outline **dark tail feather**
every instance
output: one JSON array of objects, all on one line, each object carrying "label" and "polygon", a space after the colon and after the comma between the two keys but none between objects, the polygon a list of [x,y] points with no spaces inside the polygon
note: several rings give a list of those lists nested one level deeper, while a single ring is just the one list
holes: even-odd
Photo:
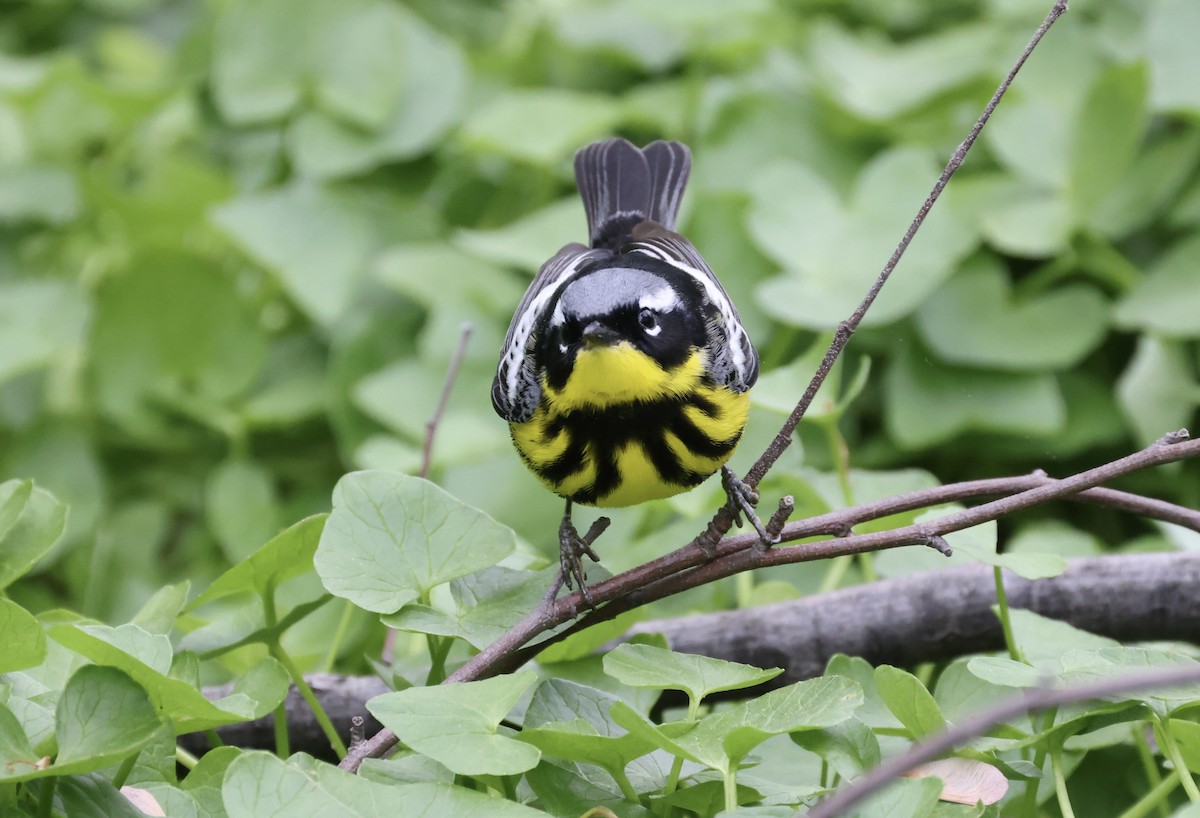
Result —
[{"label": "dark tail feather", "polygon": [[627,240],[634,226],[648,218],[673,229],[690,166],[690,153],[687,147],[677,142],[654,142],[642,151],[626,140],[615,138],[592,144],[580,150],[575,157],[576,180],[586,211],[590,241],[592,247],[615,248]]},{"label": "dark tail feather", "polygon": [[683,143],[672,141],[656,141],[642,150],[650,169],[652,195],[648,217],[670,230],[674,230],[680,204],[690,174],[691,150]]}]

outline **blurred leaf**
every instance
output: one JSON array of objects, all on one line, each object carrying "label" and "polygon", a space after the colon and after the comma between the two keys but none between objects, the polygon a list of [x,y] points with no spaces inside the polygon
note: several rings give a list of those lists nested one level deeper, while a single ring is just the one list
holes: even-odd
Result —
[{"label": "blurred leaf", "polygon": [[252,460],[238,458],[224,461],[210,475],[206,488],[206,508],[209,527],[222,547],[226,558],[235,563],[250,555],[260,545],[272,537],[280,529],[280,513],[278,493],[271,474],[267,469]]},{"label": "blurred leaf", "polygon": [[308,93],[318,105],[363,127],[379,127],[396,104],[405,51],[404,17],[389,5],[371,0],[261,0],[230,5],[219,19],[214,42],[213,82],[215,97],[224,115],[234,124],[250,124],[283,117],[297,107]]},{"label": "blurred leaf", "polygon": [[1113,238],[1121,238],[1162,218],[1162,209],[1172,202],[1187,182],[1187,178],[1200,157],[1200,130],[1192,129],[1184,132],[1168,134],[1153,142],[1133,159],[1132,165],[1116,186],[1092,211],[1088,224],[1101,234]]},{"label": "blurred leaf", "polygon": [[885,120],[910,111],[938,95],[960,86],[994,69],[999,38],[995,27],[983,25],[961,26],[898,44],[848,30],[827,21],[814,26],[810,36],[811,58],[826,91],[848,110],[869,120]]},{"label": "blurred leaf", "polygon": [[[943,360],[956,364],[1021,371],[1063,369],[1077,363],[1103,341],[1107,325],[1107,304],[1099,291],[1085,285],[1067,285],[1038,297],[1014,303],[1006,275],[1000,266],[981,257],[979,263],[970,265],[943,285],[917,313],[917,324],[923,341]],[[980,304],[990,305],[986,311],[977,309]]]},{"label": "blurred leaf", "polygon": [[1056,194],[1040,189],[1030,189],[1022,196],[1002,202],[983,212],[980,223],[980,230],[991,245],[1005,253],[1026,258],[1044,258],[1064,251],[1075,227],[1074,216],[1065,200]]},{"label": "blurred leaf", "polygon": [[358,472],[342,477],[334,491],[333,510],[322,534],[315,558],[316,569],[328,590],[376,613],[392,613],[426,595],[433,587],[493,565],[513,551],[516,545],[512,531],[425,480],[397,473],[379,472]]},{"label": "blurred leaf", "polygon": [[[433,147],[459,116],[468,80],[468,67],[460,48],[402,6],[387,6],[387,26],[397,29],[393,36],[404,41],[397,48],[397,57],[405,62],[398,74],[399,89],[398,101],[373,131],[365,131],[354,122],[347,123],[318,109],[311,109],[301,115],[289,131],[289,148],[292,156],[302,174],[322,178],[360,172],[388,161],[409,159]],[[350,82],[358,81],[347,71]]]},{"label": "blurred leaf", "polygon": [[1136,351],[1126,370],[1121,374],[1116,386],[1118,404],[1135,430],[1138,443],[1148,445],[1166,433],[1188,425],[1200,400],[1200,385],[1196,382],[1186,349],[1182,343],[1161,339],[1151,335],[1144,335],[1139,338]]},{"label": "blurred leaf", "polygon": [[543,208],[499,229],[489,230],[460,230],[455,237],[455,243],[467,251],[494,263],[512,265],[534,272],[568,242],[586,241],[586,223],[582,206],[578,198],[567,198]]},{"label": "blurred leaf", "polygon": [[499,725],[520,698],[536,680],[534,673],[522,673],[483,680],[431,687],[415,687],[378,696],[367,702],[368,710],[408,746],[438,761],[456,773],[463,775],[509,775],[526,771],[538,763],[541,754],[533,747],[498,733]]},{"label": "blurred leaf", "polygon": [[1173,245],[1147,272],[1145,276],[1137,285],[1116,307],[1115,318],[1118,324],[1127,328],[1136,328],[1184,338],[1200,337],[1200,292],[1194,285],[1194,273],[1200,263],[1200,234],[1194,234]]},{"label": "blurred leaf", "polygon": [[[924,151],[899,148],[880,153],[863,170],[847,203],[814,171],[796,164],[780,164],[761,171],[754,183],[752,204],[747,214],[747,228],[761,248],[788,272],[761,285],[757,291],[760,308],[779,321],[812,329],[830,328],[851,313],[890,256],[913,216],[897,202],[911,201],[916,208],[937,176],[937,169]],[[896,272],[865,319],[867,325],[887,324],[911,312],[948,277],[979,239],[951,204],[933,210]]]},{"label": "blurred leaf", "polygon": [[0,168],[0,221],[15,222],[27,220],[55,223],[64,223],[76,217],[80,208],[79,196],[75,181],[70,172],[60,167],[44,166],[11,166]]},{"label": "blurred leaf", "polygon": [[349,305],[354,287],[363,274],[368,257],[376,241],[373,229],[362,209],[361,200],[309,185],[296,185],[265,193],[240,197],[212,211],[212,221],[258,262],[273,273],[298,307],[326,329],[330,329]]},{"label": "blurred leaf", "polygon": [[88,311],[80,293],[64,282],[45,280],[41,281],[0,281],[0,384],[36,368],[46,366],[54,357],[78,343],[83,336]]},{"label": "blurred leaf", "polygon": [[64,530],[67,508],[49,492],[33,485],[32,481],[10,480],[0,484],[0,590],[4,590],[33,567],[53,546]]},{"label": "blurred leaf", "polygon": [[1074,211],[1082,221],[1088,217],[1107,194],[1112,191],[1133,163],[1147,126],[1148,118],[1146,103],[1148,77],[1146,67],[1141,64],[1113,67],[1103,73],[1090,90],[1081,109],[1070,154],[1068,195]]},{"label": "blurred leaf", "polygon": [[[924,358],[918,358],[913,349],[905,348],[893,363],[885,378],[886,422],[890,437],[905,448],[919,448],[937,444],[968,430],[990,430],[1018,434],[1051,435],[1060,431],[1065,420],[1066,408],[1053,378],[1048,375],[993,373],[939,366]],[[929,412],[930,405],[939,407],[938,413]]]},{"label": "blurred leaf", "polygon": [[467,116],[459,133],[459,139],[471,150],[482,153],[495,153],[513,159],[543,165],[559,161],[590,141],[606,134],[618,120],[620,108],[615,101],[601,95],[553,88],[506,89],[496,94],[480,109]]},{"label": "blurred leaf", "polygon": [[395,246],[379,256],[373,267],[380,281],[413,299],[431,311],[448,303],[469,302],[507,317],[514,310],[522,295],[523,289],[505,270],[467,254],[456,248],[437,243],[417,243]]},{"label": "blurred leaf", "polygon": [[0,673],[7,673],[14,670],[20,670],[40,664],[46,655],[46,642],[42,627],[34,617],[21,606],[11,600],[0,597],[0,631],[4,640],[4,651],[0,656]]},{"label": "blurred leaf", "polygon": [[1189,78],[1200,72],[1200,56],[1187,33],[1200,27],[1200,8],[1187,0],[1161,0],[1147,8],[1144,52],[1151,68],[1151,105],[1157,111],[1195,112],[1200,110],[1200,89]]},{"label": "blurred leaf", "polygon": [[92,328],[91,370],[97,403],[104,413],[138,436],[153,437],[168,434],[163,417],[154,410],[167,399],[196,407],[197,414],[210,414],[212,404],[221,404],[244,392],[258,372],[265,355],[265,339],[253,315],[228,278],[201,259],[174,251],[152,251],[132,262],[130,269],[107,280],[98,295],[96,318]]}]

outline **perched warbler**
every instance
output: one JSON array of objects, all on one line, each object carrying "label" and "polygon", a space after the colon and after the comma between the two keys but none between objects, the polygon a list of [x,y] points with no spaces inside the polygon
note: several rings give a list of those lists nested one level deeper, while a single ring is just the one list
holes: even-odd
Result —
[{"label": "perched warbler", "polygon": [[741,436],[749,410],[749,391],[758,376],[758,356],[725,289],[691,243],[673,230],[690,170],[691,151],[679,142],[656,141],[641,150],[624,139],[610,139],[584,147],[575,156],[575,176],[587,217],[590,247],[569,243],[542,266],[516,309],[506,337],[492,388],[493,407],[509,424],[514,445],[529,469],[551,490],[567,500],[559,540],[564,578],[570,588],[574,579],[587,596],[580,556],[596,557],[589,544],[600,528],[581,538],[570,520],[572,503],[603,507],[622,507],[677,494],[695,487],[720,469],[732,511],[746,513],[766,537],[752,507],[758,497],[725,466]]}]

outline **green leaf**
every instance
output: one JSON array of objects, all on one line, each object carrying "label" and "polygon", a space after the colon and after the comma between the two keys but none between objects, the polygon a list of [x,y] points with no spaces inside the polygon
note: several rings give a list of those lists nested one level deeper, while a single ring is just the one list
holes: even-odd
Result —
[{"label": "green leaf", "polygon": [[705,717],[692,726],[679,722],[661,727],[652,724],[622,701],[614,705],[611,712],[613,719],[632,733],[642,736],[668,751],[721,771],[730,771],[758,744],[773,735],[823,728],[838,724],[851,717],[863,700],[862,688],[856,683],[841,676],[828,676],[787,686]]},{"label": "green leaf", "polygon": [[265,752],[244,753],[230,764],[224,781],[223,802],[229,818],[327,818],[331,816],[350,818],[431,818],[435,816],[454,816],[460,818],[543,818],[545,814],[525,806],[453,785],[428,783],[400,785],[381,784],[340,770],[329,765],[312,763],[299,755],[285,762]]},{"label": "green leaf", "polygon": [[212,410],[244,392],[257,374],[266,354],[266,339],[251,308],[239,294],[234,282],[201,258],[179,251],[155,250],[133,260],[126,271],[106,278],[97,295],[97,314],[92,329],[90,364],[97,404],[104,414],[140,437],[167,437],[173,433],[159,407],[173,404],[211,421],[218,413]]},{"label": "green leaf", "polygon": [[0,484],[0,590],[4,589],[29,571],[53,546],[64,531],[67,509],[49,492],[33,485],[32,481],[10,480]]},{"label": "green leaf", "polygon": [[59,779],[56,791],[56,796],[63,809],[64,813],[72,818],[145,818],[145,814],[135,806],[101,773],[92,773],[85,776],[67,776]]},{"label": "green leaf", "polygon": [[1151,66],[1151,105],[1155,111],[1179,111],[1184,113],[1200,111],[1200,88],[1189,79],[1200,73],[1200,55],[1188,34],[1200,25],[1200,8],[1187,0],[1163,0],[1147,8],[1144,53]]},{"label": "green leaf", "polygon": [[556,202],[497,229],[487,230],[460,230],[455,235],[455,244],[470,253],[494,263],[514,266],[533,272],[567,243],[586,239],[586,223],[582,206],[578,197],[569,197]]},{"label": "green leaf", "polygon": [[927,818],[935,814],[935,808],[942,790],[942,782],[935,778],[902,779],[891,782],[888,786],[861,802],[846,814],[846,818]]},{"label": "green leaf", "polygon": [[342,478],[334,489],[332,512],[325,527],[315,557],[316,569],[328,591],[376,613],[391,613],[427,594],[433,587],[496,564],[516,548],[513,532],[426,480],[402,474],[376,471],[352,473]]},{"label": "green leaf", "polygon": [[[1065,651],[1061,658],[1062,677],[1065,684],[1077,684],[1131,676],[1149,670],[1185,667],[1195,669],[1200,668],[1200,662],[1184,653],[1150,647],[1116,646]],[[1192,682],[1164,688],[1135,690],[1110,696],[1109,701],[1137,701],[1147,706],[1162,718],[1179,711],[1196,708],[1200,702],[1200,682]]]},{"label": "green leaf", "polygon": [[166,637],[156,637],[130,624],[114,629],[103,626],[85,626],[62,624],[51,627],[49,634],[54,640],[100,665],[117,668],[130,676],[148,693],[156,708],[171,721],[177,734],[209,729],[226,724],[260,718],[275,708],[285,697],[290,682],[287,673],[277,661],[268,657],[259,660],[252,670],[235,680],[233,691],[227,696],[214,702],[208,700],[194,684],[170,676],[171,660],[170,644]]},{"label": "green leaf", "polygon": [[656,750],[656,744],[644,736],[627,733],[620,735],[601,735],[592,724],[582,719],[569,721],[551,722],[534,727],[526,727],[517,735],[518,739],[535,747],[544,755],[574,761],[595,764],[617,775],[622,774],[626,765],[633,760]]},{"label": "green leaf", "polygon": [[955,544],[955,549],[983,563],[1007,569],[1026,579],[1042,579],[1054,577],[1063,573],[1067,567],[1066,561],[1058,554],[1020,553],[995,553],[994,546],[990,549],[983,549],[970,544]]},{"label": "green leaf", "polygon": [[835,771],[845,779],[849,780],[878,765],[881,759],[879,743],[874,732],[862,721],[855,716],[840,724],[820,730],[791,733],[791,740],[798,745],[816,754]]},{"label": "green leaf", "polygon": [[1172,246],[1170,250],[1153,264],[1139,283],[1117,306],[1114,314],[1116,322],[1122,327],[1142,329],[1166,335],[1187,338],[1200,337],[1200,293],[1194,285],[1194,273],[1200,263],[1200,233],[1193,234]]},{"label": "green leaf", "polygon": [[201,757],[199,762],[187,775],[179,785],[181,789],[191,795],[198,804],[201,815],[205,818],[223,818],[225,811],[222,796],[222,786],[228,768],[233,761],[247,753],[239,748],[225,746],[210,750]]},{"label": "green leaf", "polygon": [[403,19],[403,45],[396,55],[405,62],[399,77],[399,100],[378,128],[368,131],[316,109],[306,110],[289,130],[289,149],[292,157],[302,175],[322,178],[364,171],[386,162],[410,158],[437,146],[439,140],[460,115],[469,75],[465,58],[460,48],[402,6],[391,6],[392,14]]},{"label": "green leaf", "polygon": [[762,669],[744,664],[691,654],[679,653],[650,645],[624,643],[604,656],[603,665],[606,673],[630,687],[681,690],[686,692],[693,703],[698,703],[712,693],[740,689],[765,683],[783,672],[782,668]]},{"label": "green leaf", "polygon": [[378,696],[368,701],[367,709],[411,748],[438,761],[456,773],[464,775],[511,775],[529,770],[539,762],[540,754],[534,747],[498,733],[498,726],[525,692],[537,680],[533,673],[521,673],[478,681],[424,688],[415,687]]},{"label": "green leaf", "polygon": [[1065,199],[1055,193],[1038,188],[1025,190],[1019,195],[1002,199],[984,210],[980,218],[979,229],[991,245],[1006,254],[1023,258],[1044,258],[1064,252],[1076,227],[1074,216]]},{"label": "green leaf", "polygon": [[519,571],[497,566],[454,580],[450,584],[451,606],[441,605],[436,608],[415,603],[407,605],[396,613],[382,618],[383,624],[398,630],[461,637],[478,649],[486,647],[523,619],[543,598],[557,568],[553,565],[538,572]]},{"label": "green leaf", "polygon": [[615,100],[606,96],[555,88],[507,89],[493,96],[489,102],[463,122],[459,137],[469,149],[483,153],[495,153],[517,160],[546,165],[557,161],[593,139],[606,134],[618,120],[619,108]]},{"label": "green leaf", "polygon": [[[925,151],[897,148],[879,153],[862,171],[847,202],[812,169],[793,163],[777,164],[764,169],[755,179],[745,225],[760,248],[788,273],[761,284],[757,293],[759,306],[778,321],[810,329],[829,329],[854,309],[891,254],[897,237],[904,234],[912,214],[894,205],[896,201],[922,202],[938,170]],[[907,315],[938,287],[979,242],[976,234],[951,203],[933,210],[896,271],[865,319],[865,325],[884,325]]]},{"label": "green leaf", "polygon": [[877,691],[891,711],[909,731],[913,738],[920,739],[945,729],[946,721],[932,695],[916,677],[906,671],[887,665],[880,665],[874,672]]},{"label": "green leaf", "polygon": [[80,208],[79,194],[74,177],[66,168],[43,165],[17,165],[0,168],[0,222],[38,221],[59,224],[70,221],[77,216]]},{"label": "green leaf", "polygon": [[30,777],[38,771],[38,755],[33,748],[27,735],[16,715],[5,704],[0,704],[0,782],[17,777]]},{"label": "green leaf", "polygon": [[1040,670],[1046,670],[1057,673],[1061,667],[1060,657],[1068,651],[1075,650],[1089,651],[1119,646],[1116,641],[1080,630],[1066,623],[1045,617],[1027,610],[1010,608],[1010,621],[1016,642],[1025,658]]},{"label": "green leaf", "polygon": [[974,676],[989,683],[1005,687],[1022,688],[1035,687],[1049,683],[1051,677],[1029,665],[1006,657],[995,656],[993,657],[973,657],[967,661],[967,667]]},{"label": "green leaf", "polygon": [[206,489],[206,509],[208,524],[230,562],[236,563],[249,555],[278,532],[280,514],[278,492],[273,478],[268,470],[254,461],[242,457],[223,461],[210,475]]},{"label": "green leaf", "polygon": [[1193,773],[1200,773],[1200,724],[1182,719],[1169,719],[1166,724],[1167,729],[1174,740],[1187,767]]},{"label": "green leaf", "polygon": [[[938,366],[906,346],[892,363],[885,377],[885,420],[890,437],[903,447],[913,449],[937,445],[969,430],[1004,432],[1016,435],[1051,435],[1061,431],[1066,417],[1066,407],[1053,377],[1045,375],[987,372]],[[929,411],[930,406],[938,406],[938,412]]]},{"label": "green leaf", "polygon": [[23,374],[45,366],[81,341],[88,318],[88,311],[82,293],[65,282],[50,280],[22,281],[0,281],[0,385]]},{"label": "green leaf", "polygon": [[[917,313],[917,325],[923,341],[941,360],[955,364],[1023,372],[1057,370],[1076,365],[1103,341],[1107,328],[1107,302],[1097,289],[1081,284],[1064,286],[1033,299],[1014,300],[1003,266],[992,257],[981,256],[936,291]],[[988,304],[988,310],[978,310],[980,304]]]},{"label": "green leaf", "polygon": [[201,594],[188,605],[187,610],[230,595],[252,591],[264,599],[286,580],[312,570],[313,558],[329,515],[319,514],[303,519],[286,529],[219,577]]},{"label": "green leaf", "polygon": [[832,94],[840,104],[858,116],[871,120],[885,120],[909,112],[939,95],[964,84],[994,68],[999,39],[995,27],[981,25],[960,26],[897,44],[888,39],[864,36],[860,30],[852,32],[823,20],[815,26],[810,39],[810,58],[826,92]]},{"label": "green leaf", "polygon": [[46,654],[46,641],[42,627],[34,617],[26,609],[9,599],[0,596],[0,632],[3,636],[4,651],[0,653],[0,674],[35,666],[41,663]]},{"label": "green leaf", "polygon": [[293,301],[312,319],[326,328],[332,328],[349,305],[352,292],[364,273],[369,256],[376,243],[376,236],[360,199],[309,185],[298,184],[264,193],[243,196],[215,209],[211,215],[212,222],[261,265],[276,276]]},{"label": "green leaf", "polygon": [[1200,385],[1195,381],[1188,351],[1183,343],[1143,334],[1139,339],[1135,352],[1127,367],[1118,379],[1116,388],[1117,402],[1141,445],[1148,445],[1166,433],[1188,425],[1200,400]]},{"label": "green leaf", "polygon": [[1148,72],[1145,64],[1135,64],[1112,67],[1100,76],[1089,92],[1076,122],[1068,175],[1068,195],[1073,209],[1081,221],[1089,217],[1104,197],[1114,189],[1133,163],[1147,126],[1149,115],[1146,105],[1147,100]]},{"label": "green leaf", "polygon": [[169,635],[174,628],[176,619],[186,604],[190,589],[190,582],[186,581],[173,585],[167,585],[160,589],[145,602],[130,623],[152,634]]},{"label": "green leaf", "polygon": [[163,723],[145,690],[126,674],[114,668],[89,665],[81,668],[70,678],[58,702],[56,713],[56,730],[59,752],[49,772],[64,775],[90,772],[120,761],[138,751],[152,739]]},{"label": "green leaf", "polygon": [[379,127],[396,106],[406,50],[404,19],[392,6],[371,0],[305,0],[299,3],[288,0],[261,0],[255,3],[233,5],[221,16],[214,39],[213,86],[217,103],[229,121],[244,125],[282,117],[300,105],[304,94],[312,93],[315,103],[361,127]]}]

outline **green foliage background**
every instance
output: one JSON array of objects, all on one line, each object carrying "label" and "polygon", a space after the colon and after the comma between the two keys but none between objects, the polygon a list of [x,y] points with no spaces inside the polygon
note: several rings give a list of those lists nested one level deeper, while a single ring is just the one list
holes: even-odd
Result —
[{"label": "green foliage background", "polygon": [[[928,3],[735,0],[731,2],[386,2],[382,0],[25,0],[0,8],[0,475],[35,478],[71,506],[68,532],[42,573],[12,591],[33,609],[63,604],[118,622],[165,581],[187,576],[201,584],[294,519],[326,508],[337,476],[356,467],[418,468],[422,436],[464,321],[475,329],[437,444],[433,476],[450,491],[515,528],[538,552],[549,553],[560,504],[523,471],[488,403],[487,388],[503,329],[530,273],[560,245],[583,235],[569,167],[574,149],[606,134],[687,140],[697,159],[682,226],[730,288],[762,352],[765,373],[739,463],[757,454],[809,377],[813,351],[861,295],[996,81],[1045,10],[1042,0]],[[1198,7],[1189,0],[1079,2],[1034,58],[855,339],[850,356],[871,356],[870,384],[841,423],[853,467],[925,467],[942,480],[1094,465],[1189,422],[1200,399],[1194,360],[1200,328],[1200,226]],[[620,513],[603,549],[610,568],[626,567],[672,540],[635,541],[677,516],[699,519],[717,502],[715,486],[668,503]],[[771,488],[803,497],[801,514],[848,500],[792,456]],[[1140,489],[1193,506],[1200,497],[1191,466],[1142,480]],[[1147,530],[1091,509],[1079,523],[1113,546]],[[816,425],[803,431],[808,464],[828,470],[838,449]]]},{"label": "green foliage background", "polygon": [[[372,468],[414,473],[454,348],[467,321],[474,329],[438,438],[431,478],[518,535],[507,567],[535,566],[552,555],[560,503],[522,468],[487,397],[500,339],[531,273],[562,244],[584,237],[569,159],[579,146],[617,132],[636,141],[681,138],[694,148],[695,166],[682,226],[730,289],[764,358],[749,430],[734,465],[746,466],[764,446],[804,387],[833,327],[849,313],[1048,4],[1046,0],[9,0],[0,6],[0,617],[7,675],[0,741],[15,759],[57,744],[58,804],[117,798],[109,780],[174,782],[173,735],[268,713],[300,669],[369,670],[384,631],[369,610],[412,632],[461,636],[454,659],[538,600],[545,579],[495,568],[453,589],[480,604],[449,614],[430,593],[445,582],[493,564],[513,548],[511,533],[433,489],[381,473],[350,478],[332,493],[346,471]],[[798,515],[964,478],[1022,473],[1038,467],[1064,475],[1130,451],[1196,419],[1200,335],[1200,6],[1192,0],[1077,0],[1031,61],[869,315],[833,383],[764,489],[797,496]],[[817,687],[844,698],[771,725],[766,696],[735,712],[763,736],[786,734],[852,776],[878,758],[872,727],[911,738],[1030,678],[1029,667],[994,659],[953,665],[939,679],[936,703],[917,678],[836,659]],[[1092,508],[1058,506],[1001,525],[1013,570],[1055,572],[1018,555],[1196,547],[1194,538]],[[315,763],[221,750],[188,778],[187,798],[163,784],[157,795],[253,815],[255,782],[330,788],[338,805],[376,796]],[[653,614],[761,603],[854,580],[936,567],[940,557],[908,548],[853,566],[808,565],[745,576],[657,605]],[[580,737],[561,726],[592,702],[641,749],[675,740],[639,714],[643,670],[604,670],[629,687],[621,697],[556,679],[522,740],[569,759]],[[619,513],[600,544],[605,568],[619,571],[689,540],[721,500],[717,485]],[[439,744],[445,726],[411,725],[456,694],[422,687],[377,709],[414,732],[422,780],[494,774],[468,767],[513,739],[496,732],[505,712],[476,714],[477,755],[459,757]],[[1087,673],[1184,659],[1139,652],[1029,618],[1017,620],[1017,642],[1041,672],[1082,673],[1056,663],[1068,648],[1091,651]],[[427,564],[372,587],[397,544],[372,533],[369,513],[454,513],[458,528],[412,537]],[[679,754],[725,773],[679,790],[678,801],[712,815],[733,792],[738,760],[720,725]],[[1135,749],[1083,742],[1076,797],[1084,810],[1131,800],[1143,783],[1114,782],[1108,770],[1129,764]],[[1200,764],[1192,696],[1123,703],[1122,731],[1148,707],[1175,766]],[[1200,502],[1196,463],[1131,478],[1126,487],[1194,507]],[[529,782],[551,811],[563,771],[524,748]],[[239,693],[212,705],[195,691],[195,680],[239,677]],[[398,674],[423,675],[424,635],[400,644]],[[831,724],[859,744],[848,762],[844,746],[795,736]],[[5,771],[48,806],[54,787],[25,768]],[[984,558],[994,546],[995,528],[968,532],[955,545]],[[111,703],[103,729],[84,741],[75,715]],[[78,776],[128,760],[98,791]],[[497,682],[514,702],[532,681],[524,676]],[[1051,796],[1053,782],[1033,780],[1025,806]],[[1061,732],[1035,738],[1059,765]],[[440,798],[432,782],[408,791],[413,804]],[[453,639],[431,636],[439,672]],[[937,794],[914,784],[912,815]],[[626,752],[609,751],[615,775],[625,776]],[[853,720],[845,702],[867,693]]]}]

